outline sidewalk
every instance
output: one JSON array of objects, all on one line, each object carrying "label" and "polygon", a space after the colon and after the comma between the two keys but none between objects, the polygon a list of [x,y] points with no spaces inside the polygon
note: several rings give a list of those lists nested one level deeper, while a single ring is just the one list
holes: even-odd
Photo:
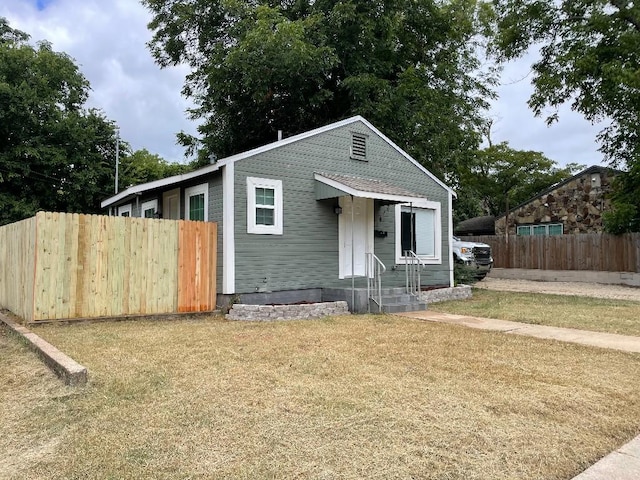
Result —
[{"label": "sidewalk", "polygon": [[397,313],[396,315],[436,322],[461,325],[472,328],[496,331],[511,334],[530,336],[538,338],[549,339],[603,348],[608,348],[627,352],[640,353],[640,337],[588,331],[575,329],[538,325],[534,325],[517,322],[485,318],[481,318],[428,311]]},{"label": "sidewalk", "polygon": [[[527,324],[516,322],[425,311],[401,313],[395,315],[436,322],[460,325],[473,328],[561,341],[603,348],[614,349],[627,352],[640,353],[640,337],[604,333],[565,328]],[[640,435],[623,446],[606,456],[586,470],[572,479],[574,480],[640,480]]]}]

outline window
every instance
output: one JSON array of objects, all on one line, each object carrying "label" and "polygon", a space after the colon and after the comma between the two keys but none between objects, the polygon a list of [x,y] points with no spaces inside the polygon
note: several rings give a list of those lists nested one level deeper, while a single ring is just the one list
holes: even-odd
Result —
[{"label": "window", "polygon": [[396,205],[396,263],[404,263],[406,251],[410,250],[417,254],[426,263],[441,263],[441,213],[440,204],[435,202],[420,202],[419,206],[413,205]]},{"label": "window", "polygon": [[185,189],[185,220],[206,221],[208,218],[208,184],[203,184]]},{"label": "window", "polygon": [[532,227],[533,231],[533,235],[538,236],[543,236],[547,234],[547,226],[545,225],[535,225]]},{"label": "window", "polygon": [[434,220],[435,214],[434,210],[410,208],[411,207],[401,207],[401,240],[402,252],[410,250],[421,256],[429,256],[433,257],[435,254],[435,227]]},{"label": "window", "polygon": [[533,235],[537,236],[556,235],[563,235],[563,224],[559,223],[557,224],[547,224],[527,225],[523,225],[517,226],[516,232],[518,236],[528,236]]},{"label": "window", "polygon": [[118,207],[118,216],[129,217],[131,217],[132,207],[131,203],[126,205],[123,205]]},{"label": "window", "polygon": [[275,225],[275,189],[262,187],[258,187],[255,189],[256,225],[273,226]]},{"label": "window", "polygon": [[563,224],[551,224],[549,225],[548,226],[548,234],[551,235],[562,235],[563,233]]},{"label": "window", "polygon": [[352,133],[352,140],[350,152],[350,157],[357,160],[366,161],[367,159],[367,136],[363,134],[357,133]]},{"label": "window", "polygon": [[158,202],[156,199],[145,202],[142,203],[141,211],[142,217],[147,218],[154,218],[156,217]]},{"label": "window", "polygon": [[254,234],[272,234],[281,235],[283,232],[283,210],[282,181],[278,180],[247,177],[247,232]]}]

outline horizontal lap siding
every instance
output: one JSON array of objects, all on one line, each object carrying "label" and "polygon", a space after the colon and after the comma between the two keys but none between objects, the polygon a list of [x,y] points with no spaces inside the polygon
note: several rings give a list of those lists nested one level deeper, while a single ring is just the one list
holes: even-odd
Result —
[{"label": "horizontal lap siding", "polygon": [[[333,211],[334,199],[316,201],[314,172],[357,176],[382,180],[423,195],[429,200],[441,203],[443,239],[448,239],[448,195],[446,190],[431,179],[363,124],[358,123],[334,130],[237,162],[235,168],[235,203],[236,289],[239,293],[336,286],[351,286],[351,280],[338,280],[338,217]],[[284,224],[283,235],[247,235],[247,201],[246,176],[283,180]],[[391,271],[395,261],[394,213],[391,206],[382,221],[376,218],[374,229],[389,231],[386,239],[375,238],[375,252],[387,266],[386,281],[404,284],[404,271]],[[449,283],[448,245],[444,244],[442,255],[442,265],[427,266],[427,282],[433,284]],[[349,159],[351,132],[367,134],[367,162]],[[379,217],[380,209],[376,209],[375,214]]]}]

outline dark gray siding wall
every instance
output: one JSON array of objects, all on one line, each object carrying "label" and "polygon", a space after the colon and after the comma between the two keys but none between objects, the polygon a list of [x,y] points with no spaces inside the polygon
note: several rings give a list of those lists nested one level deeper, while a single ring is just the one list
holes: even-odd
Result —
[{"label": "dark gray siding wall", "polygon": [[[440,285],[449,283],[448,237],[448,192],[431,179],[363,124],[359,122],[238,161],[235,166],[235,205],[236,291],[241,293],[322,287],[350,287],[351,279],[338,280],[338,217],[333,211],[336,200],[315,201],[314,172],[350,175],[384,180],[425,196],[429,200],[441,203],[443,232],[442,264],[428,266],[423,285]],[[283,235],[256,235],[247,233],[247,197],[246,180],[248,176],[283,180],[284,226]],[[388,267],[383,282],[384,286],[403,286],[405,279],[404,266],[395,267],[395,227],[394,206],[382,206],[376,201],[374,229],[388,232],[387,238],[375,238],[375,252]],[[367,162],[349,159],[349,152],[352,131],[367,135]],[[366,286],[364,278],[356,281],[356,286]]]}]

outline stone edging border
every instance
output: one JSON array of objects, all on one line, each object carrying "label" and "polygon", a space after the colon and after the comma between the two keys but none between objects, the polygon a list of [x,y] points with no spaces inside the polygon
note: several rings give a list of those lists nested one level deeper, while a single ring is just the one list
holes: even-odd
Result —
[{"label": "stone edging border", "polygon": [[431,290],[421,292],[420,299],[429,303],[435,303],[443,301],[456,300],[460,300],[472,298],[472,286],[462,284],[455,287],[442,288]]},{"label": "stone edging border", "polygon": [[36,353],[49,368],[69,386],[81,386],[87,384],[87,368],[81,365],[49,343],[23,326],[16,323],[0,312],[0,322],[4,323],[14,334],[22,338],[30,349]]},{"label": "stone edging border", "polygon": [[280,305],[264,305],[234,304],[225,318],[229,320],[260,321],[287,320],[297,320],[312,319],[335,315],[344,315],[349,314],[348,305],[346,301],[336,301],[334,302],[322,302],[306,304]]}]

